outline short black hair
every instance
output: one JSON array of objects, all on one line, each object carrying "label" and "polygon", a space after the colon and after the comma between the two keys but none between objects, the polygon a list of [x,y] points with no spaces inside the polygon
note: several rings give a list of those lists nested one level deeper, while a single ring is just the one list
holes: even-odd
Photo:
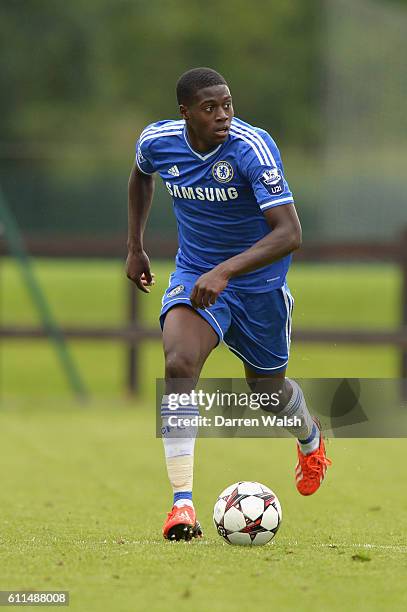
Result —
[{"label": "short black hair", "polygon": [[211,68],[205,67],[201,67],[197,68],[191,69],[181,75],[176,86],[176,92],[178,103],[187,105],[191,103],[196,93],[201,89],[217,85],[227,85],[227,83],[223,76]]}]

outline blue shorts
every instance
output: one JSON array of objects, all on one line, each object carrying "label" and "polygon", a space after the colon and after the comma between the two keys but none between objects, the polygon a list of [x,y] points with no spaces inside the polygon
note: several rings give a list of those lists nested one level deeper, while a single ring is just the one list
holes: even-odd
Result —
[{"label": "blue shorts", "polygon": [[[196,310],[211,326],[217,334],[220,341],[224,341],[231,351],[253,370],[258,373],[277,372],[286,368],[289,356],[292,312],[294,301],[286,284],[282,287],[265,293],[244,293],[225,289],[210,308]],[[163,327],[166,314],[173,306],[183,304],[191,306],[189,296],[193,287],[200,274],[182,269],[177,269],[171,274],[169,285],[163,297],[160,318],[161,329]]]}]

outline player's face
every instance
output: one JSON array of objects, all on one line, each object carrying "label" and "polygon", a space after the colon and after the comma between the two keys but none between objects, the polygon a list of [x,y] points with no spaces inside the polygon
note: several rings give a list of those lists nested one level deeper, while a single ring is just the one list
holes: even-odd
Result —
[{"label": "player's face", "polygon": [[226,85],[217,85],[201,89],[198,91],[192,104],[188,106],[180,105],[181,113],[187,124],[188,132],[192,146],[198,150],[203,151],[208,150],[218,145],[227,139],[232,118],[234,114],[231,95],[229,89]]}]

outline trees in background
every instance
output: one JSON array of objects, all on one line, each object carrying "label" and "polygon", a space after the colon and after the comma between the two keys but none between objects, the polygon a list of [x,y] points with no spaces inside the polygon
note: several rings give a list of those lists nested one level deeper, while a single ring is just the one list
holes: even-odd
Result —
[{"label": "trees in background", "polygon": [[236,105],[241,116],[268,127],[285,140],[308,145],[318,141],[319,43],[321,8],[319,3],[300,0],[249,2],[243,0],[194,2],[151,0],[96,0],[61,2],[53,0],[15,0],[0,4],[0,91],[0,134],[2,140],[89,141],[95,142],[120,129],[120,122],[152,120],[177,114],[174,87],[178,74],[193,66],[208,65],[221,71],[232,85]]}]

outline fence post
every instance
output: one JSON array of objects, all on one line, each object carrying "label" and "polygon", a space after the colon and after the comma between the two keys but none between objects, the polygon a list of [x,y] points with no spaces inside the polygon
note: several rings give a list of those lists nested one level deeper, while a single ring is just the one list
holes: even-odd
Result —
[{"label": "fence post", "polygon": [[47,297],[38,281],[20,228],[11,208],[8,203],[0,188],[0,217],[1,229],[4,233],[8,244],[9,252],[15,257],[20,269],[23,281],[39,317],[42,327],[56,350],[56,354],[69,385],[80,401],[84,401],[88,394],[79,370],[59,324],[56,320],[49,304]]},{"label": "fence post", "polygon": [[[129,341],[128,346],[128,360],[127,383],[127,390],[130,395],[135,395],[139,390],[139,338],[134,339]],[[129,299],[129,310],[128,314],[129,320],[129,327],[130,329],[137,325],[139,312],[139,306],[138,291],[136,286],[133,282],[129,281],[128,285]]]},{"label": "fence post", "polygon": [[[405,228],[402,234],[400,244],[400,262],[402,274],[401,306],[402,311],[401,316],[401,324],[404,331],[407,327],[407,228]],[[407,400],[407,347],[403,346],[401,354],[401,367],[402,389],[402,396],[403,400]]]}]

